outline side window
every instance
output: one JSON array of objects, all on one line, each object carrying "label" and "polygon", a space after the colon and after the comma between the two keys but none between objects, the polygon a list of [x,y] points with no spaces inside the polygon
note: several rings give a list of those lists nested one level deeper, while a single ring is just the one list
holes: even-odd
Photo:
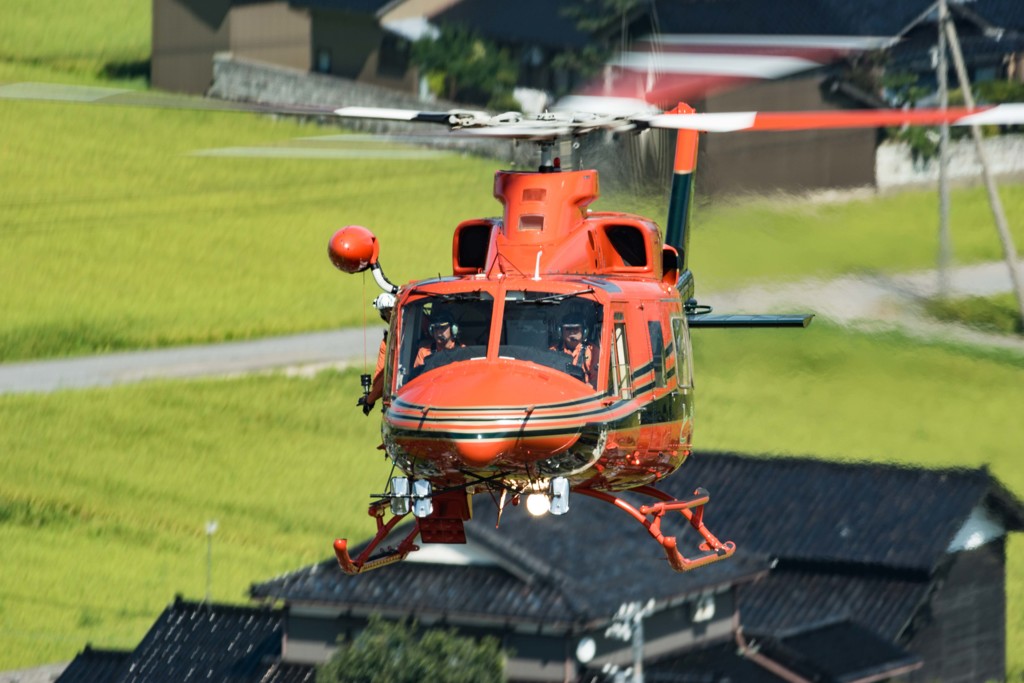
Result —
[{"label": "side window", "polygon": [[652,354],[652,360],[655,376],[655,383],[657,387],[665,387],[665,374],[664,340],[660,321],[649,321],[648,324]]},{"label": "side window", "polygon": [[690,345],[690,341],[685,318],[675,317],[672,321],[678,378],[679,387],[692,388],[693,384]]},{"label": "side window", "polygon": [[621,321],[615,321],[613,329],[609,368],[609,394],[616,396],[621,399],[628,399],[632,397],[632,387],[625,328],[625,323]]}]

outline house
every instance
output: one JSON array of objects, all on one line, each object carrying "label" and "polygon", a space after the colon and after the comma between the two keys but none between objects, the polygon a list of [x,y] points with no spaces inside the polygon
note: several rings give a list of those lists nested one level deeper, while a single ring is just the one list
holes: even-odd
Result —
[{"label": "house", "polygon": [[[984,469],[938,470],[796,458],[761,458],[732,454],[696,453],[681,471],[661,484],[670,495],[685,496],[697,483],[713,492],[706,519],[718,535],[740,546],[733,558],[683,575],[672,572],[644,530],[612,506],[581,496],[573,497],[569,515],[534,519],[518,509],[507,509],[498,526],[491,499],[478,500],[465,545],[429,545],[404,562],[363,575],[345,576],[332,559],[251,586],[251,598],[267,607],[227,607],[175,602],[112,677],[74,678],[77,659],[61,681],[165,680],[160,665],[183,666],[167,657],[190,659],[196,681],[215,669],[239,671],[237,680],[256,681],[276,670],[296,676],[329,657],[338,637],[353,637],[371,614],[416,618],[422,625],[453,627],[466,634],[496,635],[510,651],[510,681],[602,680],[606,668],[630,666],[630,644],[607,634],[623,604],[647,605],[650,613],[643,621],[645,670],[648,681],[880,681],[896,677],[909,682],[1004,680],[1006,629],[1006,542],[1009,532],[1024,530],[1024,506]],[[223,638],[240,629],[232,662],[211,657],[211,628]],[[593,649],[580,662],[576,649],[589,638]],[[693,538],[678,528],[681,549]],[[80,658],[99,660],[89,649]]]},{"label": "house", "polygon": [[213,79],[213,55],[226,51],[237,57],[308,72],[327,74],[411,94],[419,92],[418,74],[409,62],[411,41],[423,32],[415,13],[431,13],[455,0],[409,0],[404,3],[391,0],[153,0],[151,83],[156,89],[205,95]]},{"label": "house", "polygon": [[[508,49],[519,62],[519,85],[560,96],[566,92],[619,97],[651,93],[659,107],[686,101],[705,112],[770,111],[877,107],[886,104],[865,80],[878,77],[851,57],[885,50],[892,70],[915,74],[926,87],[934,81],[931,53],[936,34],[934,0],[794,0],[782,6],[751,0],[662,0],[638,4],[614,26],[584,31],[563,3],[529,0],[514,3],[472,0],[153,0],[152,84],[162,89],[205,94],[212,84],[214,54],[227,53],[240,62],[254,62],[346,79],[348,84],[378,86],[411,98],[403,106],[422,109],[418,70],[410,63],[411,43],[444,23],[468,25],[486,38]],[[878,130],[869,129],[752,133],[704,136],[698,183],[702,192],[717,194],[844,187],[874,186]],[[969,71],[974,79],[1024,80],[1024,8],[1013,0],[950,1],[951,15],[961,35]],[[596,41],[625,47],[599,78],[588,83],[559,56],[582,51]],[[620,162],[642,157],[648,159],[638,172],[661,179],[670,177],[672,136],[648,134],[646,147],[617,154]],[[390,97],[361,94],[340,100],[362,104],[377,97],[383,106],[397,106]],[[222,96],[251,97],[221,84],[215,90]],[[621,174],[627,178],[639,175],[636,168]],[[250,65],[239,79],[248,82]]]}]

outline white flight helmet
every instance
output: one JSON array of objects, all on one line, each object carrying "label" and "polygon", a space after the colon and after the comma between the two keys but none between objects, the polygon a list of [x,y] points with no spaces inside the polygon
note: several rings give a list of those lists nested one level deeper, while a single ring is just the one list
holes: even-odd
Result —
[{"label": "white flight helmet", "polygon": [[383,320],[388,321],[390,314],[396,303],[396,297],[391,293],[386,292],[377,296],[373,303],[374,308],[377,310]]}]

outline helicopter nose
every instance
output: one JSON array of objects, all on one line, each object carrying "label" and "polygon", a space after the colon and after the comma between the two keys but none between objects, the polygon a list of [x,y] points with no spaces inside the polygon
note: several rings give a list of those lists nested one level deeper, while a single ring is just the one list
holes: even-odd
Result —
[{"label": "helicopter nose", "polygon": [[409,449],[436,459],[456,458],[467,467],[480,468],[505,463],[520,464],[544,459],[570,448],[578,440],[582,422],[572,416],[586,397],[599,398],[590,386],[562,372],[519,361],[506,359],[488,360],[482,359],[457,363],[437,369],[409,383],[398,392],[385,418],[396,431],[409,436]]},{"label": "helicopter nose", "polygon": [[509,450],[509,444],[507,439],[490,440],[479,439],[477,440],[458,440],[453,443],[458,458],[471,467],[485,467],[493,463]]}]

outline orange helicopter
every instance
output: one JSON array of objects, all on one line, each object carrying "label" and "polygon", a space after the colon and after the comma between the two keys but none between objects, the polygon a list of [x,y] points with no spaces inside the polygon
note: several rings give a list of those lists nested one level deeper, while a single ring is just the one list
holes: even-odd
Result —
[{"label": "orange helicopter", "polygon": [[[382,419],[383,450],[401,472],[369,506],[378,533],[353,558],[345,538],[333,543],[338,562],[345,573],[356,574],[397,562],[424,543],[464,543],[474,493],[489,493],[500,511],[523,500],[532,514],[568,514],[572,496],[588,496],[613,504],[641,524],[662,549],[674,570],[686,571],[724,559],[735,553],[735,543],[719,540],[703,523],[709,493],[701,488],[680,501],[653,486],[681,466],[692,450],[694,392],[690,329],[705,327],[806,327],[811,315],[717,315],[694,299],[694,278],[688,266],[689,229],[699,132],[952,124],[1023,123],[1024,104],[972,109],[700,114],[684,103],[669,112],[634,114],[545,113],[532,118],[513,113],[496,116],[474,111],[428,112],[352,107],[335,110],[341,116],[445,124],[452,133],[524,140],[538,144],[541,159],[537,171],[497,171],[493,194],[504,208],[501,217],[465,220],[454,229],[451,275],[396,286],[382,274],[376,237],[362,226],[339,229],[328,243],[331,262],[348,274],[371,270],[379,286],[397,297],[387,338]],[[563,170],[554,150],[559,143],[596,131],[629,132],[649,128],[677,129],[674,169],[666,231],[639,215],[588,210],[600,192],[597,170]],[[661,523],[674,512],[700,536],[695,555],[685,556]],[[394,545],[382,545],[410,514],[414,521]],[[627,490],[653,499],[650,504],[635,506],[618,494]]]}]

